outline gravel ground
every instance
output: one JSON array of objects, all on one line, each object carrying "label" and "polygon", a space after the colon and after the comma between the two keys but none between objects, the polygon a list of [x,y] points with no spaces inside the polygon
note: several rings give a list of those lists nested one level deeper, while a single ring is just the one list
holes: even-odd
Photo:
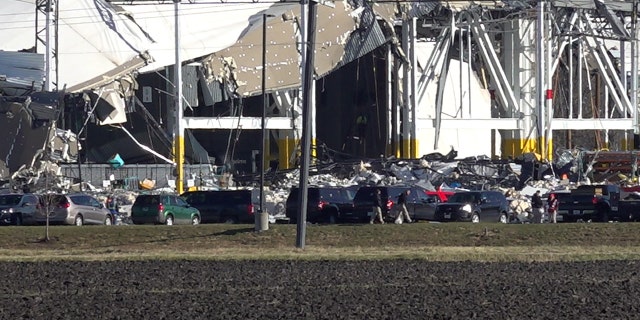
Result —
[{"label": "gravel ground", "polygon": [[189,261],[99,262],[53,262],[31,263],[22,262],[0,263],[0,319],[638,319],[640,310],[639,261],[608,261],[565,263],[514,263],[430,262],[418,260],[384,260],[379,261]]}]

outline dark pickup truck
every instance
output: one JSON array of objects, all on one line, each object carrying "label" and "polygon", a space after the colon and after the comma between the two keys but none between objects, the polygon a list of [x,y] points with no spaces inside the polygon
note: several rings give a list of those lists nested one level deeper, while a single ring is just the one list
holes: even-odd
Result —
[{"label": "dark pickup truck", "polygon": [[581,221],[607,222],[612,220],[625,221],[629,221],[629,212],[633,211],[633,207],[631,204],[621,200],[621,190],[617,185],[601,184],[596,185],[582,185],[568,192],[554,192],[558,198],[559,202],[558,211],[558,221],[572,222]]}]

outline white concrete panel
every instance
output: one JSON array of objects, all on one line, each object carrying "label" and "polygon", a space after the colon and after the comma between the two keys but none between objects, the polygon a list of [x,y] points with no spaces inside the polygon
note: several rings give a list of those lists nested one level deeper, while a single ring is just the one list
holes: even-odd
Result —
[{"label": "white concrete panel", "polygon": [[458,151],[459,158],[483,155],[490,156],[491,152],[491,129],[441,129],[439,148],[434,150],[434,142],[435,130],[431,128],[419,128],[417,133],[418,137],[418,149],[419,147],[418,157],[428,153],[437,152],[445,154],[450,150],[451,146]]},{"label": "white concrete panel", "polygon": [[[467,63],[462,62],[462,70],[459,60],[455,59],[450,59],[443,102],[443,117],[448,118],[491,118],[491,104],[490,93],[481,87],[479,79],[473,72],[469,78]],[[471,81],[471,86],[468,85],[469,81]],[[462,80],[461,77],[461,69],[462,71]]]},{"label": "white concrete panel", "polygon": [[[436,124],[435,117],[436,112],[437,76],[429,81],[418,105],[416,127],[417,125],[418,156],[437,151],[444,154],[449,151],[451,145],[458,151],[460,157],[483,155],[491,155],[491,130],[498,128],[517,128],[517,119],[491,119],[491,101],[489,92],[482,88],[479,78],[472,72],[471,77],[471,87],[469,84],[468,65],[464,63],[460,64],[459,60],[451,59],[449,63],[443,98],[441,129],[438,144],[438,150],[434,149],[435,128]],[[418,43],[421,48],[420,55],[428,54],[428,49],[433,49],[433,44],[425,43]],[[461,78],[460,70],[462,70],[462,83]]]}]

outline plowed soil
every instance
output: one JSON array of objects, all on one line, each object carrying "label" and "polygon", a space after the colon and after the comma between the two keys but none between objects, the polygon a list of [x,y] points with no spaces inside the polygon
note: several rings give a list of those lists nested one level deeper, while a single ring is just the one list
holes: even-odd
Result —
[{"label": "plowed soil", "polygon": [[549,263],[430,262],[419,260],[383,260],[379,261],[210,261],[6,262],[0,263],[0,319],[637,319],[640,312],[640,261],[609,261]]}]

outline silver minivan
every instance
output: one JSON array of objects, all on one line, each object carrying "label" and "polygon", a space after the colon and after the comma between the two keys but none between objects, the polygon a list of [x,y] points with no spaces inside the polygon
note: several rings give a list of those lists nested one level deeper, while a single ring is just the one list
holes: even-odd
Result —
[{"label": "silver minivan", "polygon": [[79,226],[87,224],[112,225],[114,218],[109,210],[93,196],[85,194],[46,194],[40,196],[40,216],[38,220],[42,222],[46,221],[48,213],[50,223],[60,223]]}]

